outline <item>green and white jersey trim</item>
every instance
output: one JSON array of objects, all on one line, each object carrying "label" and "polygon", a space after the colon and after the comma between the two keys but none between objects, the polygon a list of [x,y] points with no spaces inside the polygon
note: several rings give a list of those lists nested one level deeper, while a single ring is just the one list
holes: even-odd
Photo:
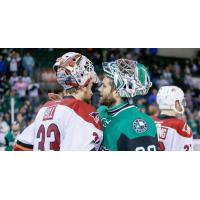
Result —
[{"label": "green and white jersey trim", "polygon": [[128,102],[124,102],[120,104],[111,108],[108,108],[108,114],[113,117],[117,115],[123,111],[130,108],[135,107],[134,105],[130,105]]}]

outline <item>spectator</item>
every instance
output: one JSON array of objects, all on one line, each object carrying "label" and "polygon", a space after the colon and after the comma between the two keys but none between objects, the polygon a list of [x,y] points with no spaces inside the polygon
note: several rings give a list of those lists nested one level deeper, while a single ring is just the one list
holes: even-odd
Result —
[{"label": "spectator", "polygon": [[26,125],[24,117],[22,114],[22,113],[19,112],[16,117],[16,120],[19,124],[20,129],[19,127],[20,133],[25,129]]},{"label": "spectator", "polygon": [[150,47],[149,52],[152,56],[156,56],[158,52],[158,48],[151,48]]},{"label": "spectator", "polygon": [[11,86],[11,88],[14,88],[15,84],[18,82],[19,78],[20,77],[18,77],[16,72],[13,72],[13,74],[10,78],[9,82]]},{"label": "spectator", "polygon": [[181,72],[179,63],[176,61],[175,61],[173,66],[173,70],[175,74],[180,74],[180,72]]},{"label": "spectator", "polygon": [[149,105],[147,109],[147,114],[151,116],[152,117],[157,117],[159,113],[159,111],[157,107],[158,106],[153,105]]},{"label": "spectator", "polygon": [[186,87],[182,79],[181,74],[173,74],[174,85],[175,85],[181,88],[185,88]]},{"label": "spectator", "polygon": [[22,81],[27,84],[28,87],[32,82],[30,75],[29,77],[28,74],[26,70],[23,71]]},{"label": "spectator", "polygon": [[22,64],[24,68],[28,73],[28,75],[32,77],[32,72],[35,65],[35,60],[34,59],[28,51],[24,57],[23,56]]},{"label": "spectator", "polygon": [[8,92],[9,88],[9,84],[7,80],[6,81],[6,76],[2,76],[1,78],[0,76],[0,113],[4,113],[6,109],[5,102],[5,94]]},{"label": "spectator", "polygon": [[10,113],[6,112],[4,114],[4,118],[7,123],[9,126],[10,128],[11,122],[11,117]]},{"label": "spectator", "polygon": [[186,74],[184,78],[184,82],[187,88],[194,87],[195,85],[195,83],[191,75],[192,74],[187,73],[189,74]]},{"label": "spectator", "polygon": [[5,74],[6,72],[6,65],[4,59],[3,61],[3,57],[4,56],[0,55],[0,74],[1,76]]},{"label": "spectator", "polygon": [[5,74],[4,76],[1,76],[0,79],[0,94],[1,98],[10,88],[10,85],[6,78]]},{"label": "spectator", "polygon": [[18,122],[14,122],[14,124],[12,126],[12,130],[8,131],[8,132],[5,136],[5,151],[12,151],[14,145],[20,133],[20,127]]},{"label": "spectator", "polygon": [[39,90],[40,86],[38,82],[37,84],[33,78],[32,81],[32,82],[28,87],[29,96],[30,100],[34,107],[37,105],[38,105],[39,101]]},{"label": "spectator", "polygon": [[167,66],[166,67],[163,72],[163,76],[168,82],[170,86],[173,82],[172,79],[172,74],[170,70],[170,66],[169,65]]},{"label": "spectator", "polygon": [[189,89],[187,89],[185,94],[185,98],[187,106],[191,111],[193,107],[193,92]]},{"label": "spectator", "polygon": [[17,54],[14,50],[7,58],[7,60],[9,64],[9,68],[11,75],[15,72],[18,73],[18,69],[20,64],[21,58],[18,53]]},{"label": "spectator", "polygon": [[157,88],[161,88],[160,87],[169,85],[169,81],[165,79],[163,75],[162,74],[158,80],[157,80],[155,84],[156,84]]},{"label": "spectator", "polygon": [[197,65],[197,70],[199,74],[200,72],[200,58],[198,58]]},{"label": "spectator", "polygon": [[159,79],[159,76],[160,78],[162,72],[161,71],[160,67],[158,67],[158,65],[154,63],[153,63],[151,67],[150,76],[151,74],[151,79],[153,84],[156,84],[157,79]]},{"label": "spectator", "polygon": [[199,138],[198,137],[198,133],[197,135],[198,129],[198,125],[194,117],[194,114],[191,114],[189,117],[188,124],[192,130],[194,140],[195,139]]},{"label": "spectator", "polygon": [[15,55],[17,61],[18,69],[18,75],[22,75],[23,71],[22,63],[22,59],[19,53],[17,51]]},{"label": "spectator", "polygon": [[27,83],[23,82],[23,81],[22,77],[19,77],[19,79],[15,85],[15,88],[19,95],[20,100],[23,101],[25,100],[26,96],[26,92],[28,87]]},{"label": "spectator", "polygon": [[14,100],[14,111],[16,114],[19,110],[20,106],[20,101],[19,96],[16,92],[16,90],[10,90],[12,91],[8,91],[8,92],[4,97],[4,102],[6,110],[6,111],[10,113],[11,111],[11,99],[13,96]]},{"label": "spectator", "polygon": [[151,105],[156,103],[157,89],[155,88],[153,88],[152,91],[147,100],[148,104],[150,104]]},{"label": "spectator", "polygon": [[5,135],[10,129],[9,125],[8,124],[4,119],[4,115],[2,114],[0,114],[0,150],[4,150],[5,142]]}]

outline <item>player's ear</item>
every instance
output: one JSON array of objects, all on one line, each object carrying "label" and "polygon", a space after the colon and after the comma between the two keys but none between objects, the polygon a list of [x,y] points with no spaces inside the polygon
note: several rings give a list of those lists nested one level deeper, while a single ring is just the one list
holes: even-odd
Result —
[{"label": "player's ear", "polygon": [[180,113],[182,110],[182,108],[180,103],[179,100],[176,100],[175,102],[175,106],[176,110],[178,110]]}]

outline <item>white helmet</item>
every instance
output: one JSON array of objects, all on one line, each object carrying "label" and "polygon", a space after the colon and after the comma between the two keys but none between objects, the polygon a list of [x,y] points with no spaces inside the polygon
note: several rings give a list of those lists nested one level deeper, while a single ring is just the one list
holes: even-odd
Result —
[{"label": "white helmet", "polygon": [[[176,113],[183,114],[184,110],[184,106],[186,105],[184,97],[184,93],[179,87],[175,86],[164,86],[160,88],[157,94],[157,104],[158,104],[160,109],[163,110],[174,110]],[[182,109],[182,111],[178,111],[175,106],[175,102],[178,100]]]},{"label": "white helmet", "polygon": [[[68,89],[75,87],[84,86],[88,84],[90,80],[95,78],[97,77],[95,71],[94,72],[94,67],[92,63],[88,58],[84,56],[79,53],[71,52],[65,54],[61,57],[56,60],[56,62],[53,67],[57,74],[56,73],[58,83],[63,86],[63,88],[67,90]],[[63,67],[64,70],[58,71],[57,70],[58,66]]]}]

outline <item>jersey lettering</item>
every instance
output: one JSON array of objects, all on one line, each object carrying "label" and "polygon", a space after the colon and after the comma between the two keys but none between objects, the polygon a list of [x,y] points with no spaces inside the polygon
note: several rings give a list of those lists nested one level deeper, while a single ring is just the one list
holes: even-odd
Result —
[{"label": "jersey lettering", "polygon": [[159,133],[159,138],[165,140],[167,135],[168,130],[169,129],[165,127],[161,127]]}]

